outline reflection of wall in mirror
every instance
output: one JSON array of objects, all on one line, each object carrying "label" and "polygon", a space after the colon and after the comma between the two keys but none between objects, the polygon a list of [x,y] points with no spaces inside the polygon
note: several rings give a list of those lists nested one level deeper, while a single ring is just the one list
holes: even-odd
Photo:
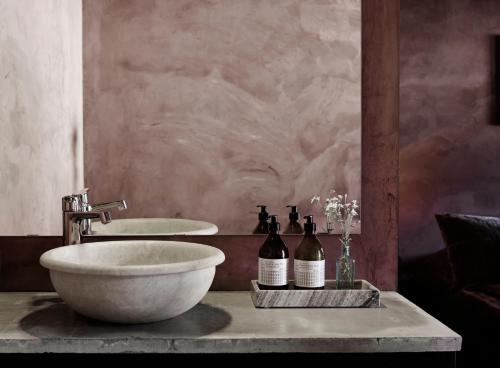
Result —
[{"label": "reflection of wall in mirror", "polygon": [[85,184],[93,189],[93,199],[97,201],[118,198],[127,199],[130,209],[117,215],[129,217],[181,217],[207,220],[218,225],[221,233],[250,233],[257,223],[257,204],[268,204],[271,213],[280,215],[282,224],[288,220],[286,204],[298,205],[302,215],[321,212],[311,207],[310,199],[315,195],[327,196],[330,188],[349,193],[350,197],[360,199],[361,188],[361,0],[302,1],[298,0],[256,2],[251,0],[198,2],[149,0],[117,1],[84,0],[84,80]]}]

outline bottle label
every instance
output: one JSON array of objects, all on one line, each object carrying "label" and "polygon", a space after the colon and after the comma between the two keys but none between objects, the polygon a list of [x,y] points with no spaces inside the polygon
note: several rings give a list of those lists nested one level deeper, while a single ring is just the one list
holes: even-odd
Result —
[{"label": "bottle label", "polygon": [[309,287],[307,288],[323,287],[325,284],[325,260],[317,261],[307,261],[294,259],[294,263],[295,285],[299,287]]},{"label": "bottle label", "polygon": [[267,259],[258,257],[258,283],[263,285],[272,286],[282,286],[288,284],[288,258],[284,259]]}]

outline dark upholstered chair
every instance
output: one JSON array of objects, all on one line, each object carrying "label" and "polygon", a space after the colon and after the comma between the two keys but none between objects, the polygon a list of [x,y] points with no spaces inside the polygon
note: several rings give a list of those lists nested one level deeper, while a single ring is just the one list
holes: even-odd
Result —
[{"label": "dark upholstered chair", "polygon": [[455,214],[437,214],[436,218],[446,247],[438,252],[400,265],[399,280],[400,292],[459,333],[463,336],[463,366],[476,366],[493,355],[500,359],[500,218],[495,217]]}]

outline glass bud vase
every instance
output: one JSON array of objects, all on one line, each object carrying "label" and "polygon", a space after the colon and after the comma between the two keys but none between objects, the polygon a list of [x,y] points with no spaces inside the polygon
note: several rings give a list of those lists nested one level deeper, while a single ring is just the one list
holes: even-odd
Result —
[{"label": "glass bud vase", "polygon": [[328,220],[326,224],[327,226],[327,233],[329,234],[333,234],[334,230],[334,227],[333,222],[329,221]]},{"label": "glass bud vase", "polygon": [[341,239],[341,255],[336,261],[336,285],[337,289],[354,289],[355,269],[355,260],[350,256],[349,251],[349,243],[350,239],[346,240]]}]

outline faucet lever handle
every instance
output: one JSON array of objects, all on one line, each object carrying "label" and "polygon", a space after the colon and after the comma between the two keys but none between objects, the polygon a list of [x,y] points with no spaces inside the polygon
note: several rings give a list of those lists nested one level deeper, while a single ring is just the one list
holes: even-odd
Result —
[{"label": "faucet lever handle", "polygon": [[62,210],[66,212],[70,211],[73,212],[81,211],[82,207],[80,197],[79,199],[77,195],[70,195],[62,197]]},{"label": "faucet lever handle", "polygon": [[89,198],[88,196],[89,188],[84,188],[81,190],[76,194],[75,195],[80,201],[82,206],[82,210],[85,211],[90,211],[91,209],[89,206]]}]

